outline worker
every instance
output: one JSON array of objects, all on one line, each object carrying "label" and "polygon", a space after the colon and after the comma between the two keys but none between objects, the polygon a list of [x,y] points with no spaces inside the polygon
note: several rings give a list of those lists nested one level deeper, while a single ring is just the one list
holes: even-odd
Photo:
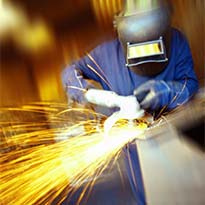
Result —
[{"label": "worker", "polygon": [[[158,112],[162,109],[171,110],[186,102],[197,92],[198,86],[197,78],[193,68],[193,62],[192,57],[188,43],[184,35],[178,30],[172,27],[170,22],[172,11],[170,4],[165,1],[155,0],[153,4],[147,4],[140,5],[140,1],[131,1],[127,0],[121,13],[115,17],[114,22],[118,36],[118,38],[102,44],[98,46],[86,56],[66,68],[62,74],[62,81],[69,98],[80,103],[86,103],[83,90],[95,87],[87,79],[91,79],[98,82],[104,90],[111,90],[122,96],[135,95],[142,108],[151,113]],[[146,204],[145,198],[136,147],[131,145],[128,149],[128,154],[132,160],[129,166],[128,173],[133,192],[136,198],[136,204]]]}]

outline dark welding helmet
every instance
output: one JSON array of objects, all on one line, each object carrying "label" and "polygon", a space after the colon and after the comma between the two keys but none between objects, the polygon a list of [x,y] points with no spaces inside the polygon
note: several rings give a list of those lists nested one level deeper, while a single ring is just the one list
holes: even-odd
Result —
[{"label": "dark welding helmet", "polygon": [[126,59],[126,66],[128,67],[136,73],[140,75],[152,76],[162,72],[168,63],[169,55],[170,51],[169,51],[171,35],[170,32],[170,19],[171,9],[169,4],[164,1],[157,0],[153,1],[136,0],[126,0],[124,10],[120,14],[115,17],[115,25],[117,29],[119,39],[123,47]]}]

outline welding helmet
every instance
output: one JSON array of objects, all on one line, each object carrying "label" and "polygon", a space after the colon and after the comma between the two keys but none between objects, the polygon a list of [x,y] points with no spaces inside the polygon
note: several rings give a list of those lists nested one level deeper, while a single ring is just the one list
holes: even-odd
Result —
[{"label": "welding helmet", "polygon": [[171,37],[170,30],[170,22],[171,10],[170,5],[168,2],[160,0],[150,1],[138,0],[126,0],[123,11],[115,17],[115,26],[117,29],[118,36],[123,48],[126,59],[126,66],[128,67],[136,73],[140,75],[151,76],[155,75],[163,71],[168,64],[169,54],[170,41]]}]

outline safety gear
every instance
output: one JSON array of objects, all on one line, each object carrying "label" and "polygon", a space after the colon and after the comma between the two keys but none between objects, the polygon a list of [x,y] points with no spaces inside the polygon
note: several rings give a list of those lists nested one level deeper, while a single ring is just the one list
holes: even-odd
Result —
[{"label": "safety gear", "polygon": [[112,91],[108,91],[96,89],[89,89],[85,94],[85,98],[86,98],[88,102],[103,106],[110,108],[118,107],[120,110],[114,112],[111,116],[106,119],[104,123],[104,127],[105,135],[107,134],[112,127],[117,121],[121,119],[125,119],[132,120],[140,118],[144,116],[144,110],[140,108],[139,104],[135,96],[134,95],[128,96],[121,96]]},{"label": "safety gear", "polygon": [[127,0],[126,2],[124,11],[119,15],[115,17],[116,26],[119,38],[120,41],[123,47],[126,59],[126,66],[133,70],[136,73],[140,75],[151,76],[155,75],[163,71],[166,67],[168,63],[169,53],[169,46],[171,37],[170,32],[170,19],[171,9],[167,3],[162,3],[165,1],[156,0],[154,5],[150,4],[146,4],[142,7],[140,5],[140,1],[135,1]]},{"label": "safety gear", "polygon": [[173,81],[171,82],[166,82],[162,80],[151,80],[143,84],[136,89],[134,90],[134,94],[137,98],[138,102],[139,101],[142,108],[151,110],[152,111],[160,109],[166,106],[170,108],[168,109],[172,109],[181,104],[183,104],[188,101],[189,96],[189,92],[186,86],[186,81],[184,85],[178,82]]}]

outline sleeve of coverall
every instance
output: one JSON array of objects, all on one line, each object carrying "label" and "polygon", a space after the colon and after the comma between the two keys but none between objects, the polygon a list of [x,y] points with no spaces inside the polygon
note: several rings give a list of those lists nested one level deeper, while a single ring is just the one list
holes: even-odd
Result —
[{"label": "sleeve of coverall", "polygon": [[167,84],[170,90],[170,94],[168,97],[169,99],[168,108],[172,109],[179,105],[184,103],[188,101],[193,95],[193,94],[197,92],[198,88],[198,82],[193,66],[193,61],[191,52],[187,41],[183,34],[179,33],[178,34],[178,43],[176,40],[176,46],[180,45],[179,46],[177,50],[176,62],[175,69],[175,78],[173,82],[167,82]]},{"label": "sleeve of coverall", "polygon": [[134,91],[134,93],[139,101],[142,108],[151,110],[155,110],[160,109],[165,106],[169,109],[172,109],[188,101],[191,96],[197,91],[198,87],[198,83],[193,67],[193,63],[192,56],[190,51],[189,46],[185,38],[182,34],[178,33],[172,45],[175,52],[177,52],[172,55],[176,55],[174,57],[173,71],[174,69],[174,77],[173,81],[155,80],[151,80],[142,85]]},{"label": "sleeve of coverall", "polygon": [[84,93],[85,89],[92,88],[94,88],[94,84],[93,86],[89,81],[89,79],[91,79],[95,81],[100,82],[100,79],[98,75],[99,71],[97,65],[96,67],[96,62],[97,60],[100,47],[98,47],[95,49],[89,54],[83,58],[78,61],[75,62],[69,66],[64,69],[62,73],[62,81],[64,88],[66,91],[68,98],[68,99],[76,101],[79,103],[85,103]]}]

